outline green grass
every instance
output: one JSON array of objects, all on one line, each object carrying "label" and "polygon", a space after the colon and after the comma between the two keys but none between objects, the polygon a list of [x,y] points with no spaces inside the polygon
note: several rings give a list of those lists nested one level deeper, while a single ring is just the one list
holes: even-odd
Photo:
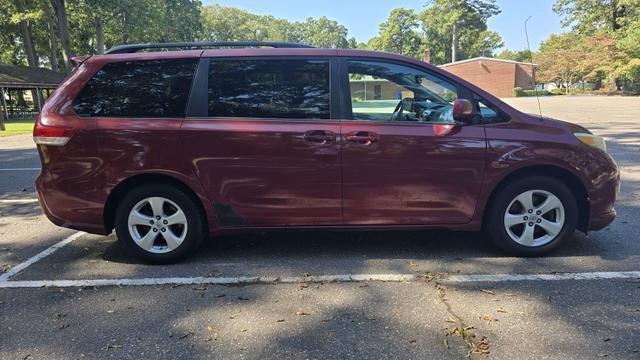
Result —
[{"label": "green grass", "polygon": [[25,119],[23,120],[17,120],[5,121],[5,125],[6,129],[5,131],[0,131],[0,137],[6,137],[16,135],[27,134],[32,133],[35,119]]}]

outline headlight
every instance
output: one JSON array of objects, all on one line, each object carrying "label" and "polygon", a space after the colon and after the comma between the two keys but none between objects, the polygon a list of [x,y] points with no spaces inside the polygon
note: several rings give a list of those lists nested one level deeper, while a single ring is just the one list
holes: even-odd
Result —
[{"label": "headlight", "polygon": [[582,142],[586,144],[597,148],[605,152],[606,152],[606,144],[604,138],[600,136],[586,133],[575,133],[574,135]]}]

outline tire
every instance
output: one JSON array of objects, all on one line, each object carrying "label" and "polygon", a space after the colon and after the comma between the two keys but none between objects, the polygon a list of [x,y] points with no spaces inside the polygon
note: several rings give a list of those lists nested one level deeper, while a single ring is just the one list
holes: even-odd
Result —
[{"label": "tire", "polygon": [[128,192],[122,199],[116,211],[115,222],[115,228],[118,239],[125,244],[127,249],[133,254],[147,263],[156,264],[174,263],[184,258],[198,247],[206,232],[204,217],[196,201],[184,192],[174,187],[162,184],[148,184],[136,188]]},{"label": "tire", "polygon": [[527,257],[544,255],[552,251],[570,238],[575,230],[578,218],[578,209],[575,197],[571,190],[562,182],[554,178],[546,176],[528,176],[515,180],[504,187],[495,197],[490,205],[484,229],[487,234],[496,245],[508,253],[513,255]]}]

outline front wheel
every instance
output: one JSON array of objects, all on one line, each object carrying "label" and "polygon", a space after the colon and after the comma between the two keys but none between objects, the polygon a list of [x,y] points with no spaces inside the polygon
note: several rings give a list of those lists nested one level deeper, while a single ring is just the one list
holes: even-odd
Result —
[{"label": "front wheel", "polygon": [[143,260],[150,263],[171,263],[181,259],[197,247],[205,233],[203,219],[200,210],[193,199],[183,192],[173,187],[161,184],[150,184],[134,189],[124,196],[117,209],[115,228],[118,239],[125,243],[134,254]]},{"label": "front wheel", "polygon": [[518,179],[508,185],[498,193],[490,207],[485,230],[494,243],[507,252],[519,256],[537,256],[545,254],[554,249],[571,237],[576,228],[578,211],[575,197],[570,189],[562,182],[554,178],[543,176],[532,176]]}]

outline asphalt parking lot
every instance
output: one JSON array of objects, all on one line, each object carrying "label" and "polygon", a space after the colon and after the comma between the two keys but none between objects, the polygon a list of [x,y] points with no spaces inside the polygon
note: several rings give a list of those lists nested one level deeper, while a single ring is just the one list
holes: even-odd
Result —
[{"label": "asphalt parking lot", "polygon": [[[493,358],[580,359],[587,358],[640,359],[640,210],[640,98],[604,97],[555,97],[541,99],[543,115],[576,122],[606,137],[608,148],[622,170],[622,186],[617,205],[618,217],[610,227],[587,235],[576,233],[571,241],[546,258],[523,259],[505,256],[479,234],[444,232],[297,232],[227,236],[207,243],[197,255],[177,265],[148,266],[125,254],[114,236],[95,236],[55,227],[42,215],[37,203],[33,182],[38,173],[39,159],[29,136],[0,137],[0,359],[81,358],[409,358],[459,358],[467,356]],[[526,112],[537,112],[537,103],[533,97],[507,100]]]}]

